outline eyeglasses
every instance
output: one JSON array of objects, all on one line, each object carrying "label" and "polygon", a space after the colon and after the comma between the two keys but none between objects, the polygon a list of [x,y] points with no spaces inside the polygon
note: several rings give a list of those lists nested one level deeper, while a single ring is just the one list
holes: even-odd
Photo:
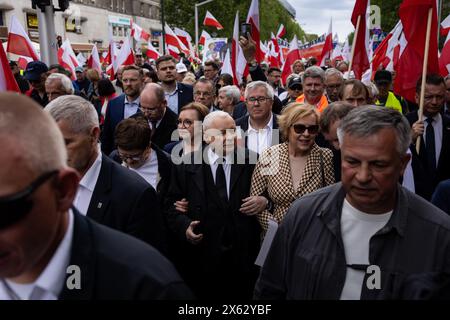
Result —
[{"label": "eyeglasses", "polygon": [[271,100],[271,98],[267,97],[253,97],[246,99],[247,102],[251,104],[255,104],[257,101],[260,105],[261,104],[268,100]]},{"label": "eyeglasses", "polygon": [[194,122],[188,119],[183,120],[179,119],[177,121],[177,126],[180,126],[181,125],[185,127],[186,128],[188,128],[192,126],[193,123]]},{"label": "eyeglasses", "polygon": [[27,187],[23,190],[12,195],[0,197],[0,230],[11,226],[15,224],[24,218],[31,210],[33,206],[33,200],[29,198],[38,188],[53,176],[58,173],[58,169],[44,174],[40,176]]},{"label": "eyeglasses", "polygon": [[140,110],[144,113],[150,113],[159,111],[160,109],[156,107],[157,108],[145,108],[141,107]]},{"label": "eyeglasses", "polygon": [[301,124],[295,124],[291,126],[293,127],[296,134],[303,134],[307,129],[309,134],[317,134],[319,130],[319,126],[317,125],[308,126]]},{"label": "eyeglasses", "polygon": [[132,160],[133,161],[140,161],[144,152],[138,153],[140,154],[129,155],[125,155],[119,152],[118,153],[119,157],[123,160],[122,161]]},{"label": "eyeglasses", "polygon": [[196,96],[200,96],[209,97],[213,95],[209,92],[203,92],[195,91],[194,94]]}]

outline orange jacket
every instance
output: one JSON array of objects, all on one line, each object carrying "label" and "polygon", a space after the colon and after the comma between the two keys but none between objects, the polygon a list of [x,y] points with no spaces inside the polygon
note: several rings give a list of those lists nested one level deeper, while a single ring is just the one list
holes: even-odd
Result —
[{"label": "orange jacket", "polygon": [[[325,95],[322,95],[321,99],[320,100],[316,105],[317,111],[320,113],[328,107],[328,101]],[[305,98],[304,95],[305,94],[301,94],[296,100],[296,102],[300,103],[304,103]]]}]

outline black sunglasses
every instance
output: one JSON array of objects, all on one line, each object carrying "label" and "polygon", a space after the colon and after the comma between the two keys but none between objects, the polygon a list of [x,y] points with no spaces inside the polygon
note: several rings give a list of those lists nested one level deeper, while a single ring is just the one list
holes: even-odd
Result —
[{"label": "black sunglasses", "polygon": [[13,225],[23,219],[31,210],[33,206],[33,201],[29,199],[30,195],[34,192],[44,183],[53,176],[59,172],[58,170],[54,170],[44,174],[39,177],[34,181],[25,189],[12,195],[0,197],[0,230],[8,227]]},{"label": "black sunglasses", "polygon": [[294,124],[293,126],[295,133],[299,134],[303,134],[307,129],[309,134],[317,134],[319,130],[319,125],[305,126],[307,125],[299,124]]}]

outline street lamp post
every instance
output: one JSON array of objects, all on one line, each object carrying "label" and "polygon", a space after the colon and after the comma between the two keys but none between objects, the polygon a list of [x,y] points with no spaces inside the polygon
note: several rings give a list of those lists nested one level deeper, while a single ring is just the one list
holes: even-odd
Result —
[{"label": "street lamp post", "polygon": [[198,31],[198,7],[199,7],[212,1],[214,0],[206,0],[206,1],[198,3],[195,4],[195,38],[196,50],[198,54],[198,36],[199,38]]}]

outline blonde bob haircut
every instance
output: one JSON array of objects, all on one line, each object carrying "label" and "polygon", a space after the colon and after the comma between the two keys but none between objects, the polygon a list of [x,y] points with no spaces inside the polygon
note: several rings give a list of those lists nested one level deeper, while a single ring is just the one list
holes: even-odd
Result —
[{"label": "blonde bob haircut", "polygon": [[282,113],[278,118],[278,123],[280,132],[284,141],[288,141],[290,127],[294,124],[300,119],[304,118],[311,115],[315,116],[317,126],[319,123],[319,114],[316,109],[316,107],[308,104],[299,103],[295,103],[295,102],[290,104],[284,109]]}]

